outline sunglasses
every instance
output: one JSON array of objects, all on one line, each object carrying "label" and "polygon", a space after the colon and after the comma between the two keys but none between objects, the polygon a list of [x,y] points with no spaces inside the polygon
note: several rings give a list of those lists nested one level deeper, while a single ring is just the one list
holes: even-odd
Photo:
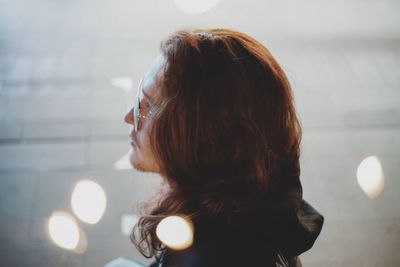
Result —
[{"label": "sunglasses", "polygon": [[[141,123],[141,119],[144,119],[148,117],[148,115],[142,114],[143,110],[141,106],[141,104],[143,97],[143,81],[144,79],[142,78],[139,83],[137,95],[134,101],[132,112],[133,112],[134,126],[134,131],[136,132],[141,129],[140,128],[139,126]],[[150,106],[149,106],[148,114],[151,114]]]}]

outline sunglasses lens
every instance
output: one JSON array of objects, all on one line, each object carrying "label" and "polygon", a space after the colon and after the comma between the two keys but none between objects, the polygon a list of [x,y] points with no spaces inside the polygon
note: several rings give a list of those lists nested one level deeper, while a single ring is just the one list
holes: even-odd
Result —
[{"label": "sunglasses lens", "polygon": [[137,98],[136,102],[133,108],[133,112],[134,124],[134,130],[137,131],[138,129],[139,113],[139,98]]},{"label": "sunglasses lens", "polygon": [[134,105],[133,109],[134,127],[135,132],[137,132],[139,128],[138,126],[139,122],[140,110],[140,102],[141,96],[142,84],[143,80],[142,78],[139,84],[137,95]]}]

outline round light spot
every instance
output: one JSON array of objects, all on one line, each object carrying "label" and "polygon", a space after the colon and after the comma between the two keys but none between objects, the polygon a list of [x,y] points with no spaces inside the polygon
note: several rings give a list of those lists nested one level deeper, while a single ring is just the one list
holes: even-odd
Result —
[{"label": "round light spot", "polygon": [[157,227],[156,232],[157,236],[163,244],[173,249],[177,250],[181,250],[186,248],[192,245],[193,239],[193,226],[190,220],[179,216],[169,216],[160,221]]},{"label": "round light spot", "polygon": [[77,248],[80,238],[80,233],[79,228],[75,220],[72,216],[67,213],[63,212],[54,212],[48,221],[48,232],[52,241],[60,247],[71,250]]},{"label": "round light spot", "polygon": [[175,5],[180,9],[185,12],[187,13],[194,14],[203,13],[209,10],[214,7],[218,4],[219,0],[201,0],[203,1],[195,0],[174,0]]},{"label": "round light spot", "polygon": [[102,187],[98,184],[92,181],[88,180],[84,180],[77,183],[73,191],[71,198],[71,205],[74,212],[77,217],[84,222],[92,224],[96,224],[100,220],[103,215],[105,211],[106,205],[106,196],[104,191]]},{"label": "round light spot", "polygon": [[358,183],[362,190],[366,193],[369,198],[375,198],[382,192],[384,185],[384,177],[380,161],[376,156],[371,156],[364,159],[359,165],[357,171],[357,179]]}]

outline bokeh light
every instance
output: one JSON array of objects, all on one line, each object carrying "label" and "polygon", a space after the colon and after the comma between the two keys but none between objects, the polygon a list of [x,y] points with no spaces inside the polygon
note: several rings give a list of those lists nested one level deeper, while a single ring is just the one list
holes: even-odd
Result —
[{"label": "bokeh light", "polygon": [[92,181],[88,180],[84,180],[77,183],[73,191],[71,198],[71,205],[74,212],[77,217],[81,220],[87,223],[92,224],[96,224],[100,220],[103,215],[105,211],[106,205],[106,195],[102,187],[98,184]]},{"label": "bokeh light", "polygon": [[160,221],[157,227],[156,232],[157,236],[163,244],[173,249],[178,250],[182,250],[192,245],[193,239],[193,225],[191,221],[187,218],[180,216],[175,216],[169,216]]},{"label": "bokeh light", "polygon": [[384,176],[381,164],[379,160],[376,156],[371,156],[364,159],[359,165],[357,171],[357,179],[358,183],[362,190],[366,193],[368,197],[372,199],[377,197],[382,191],[384,187]]},{"label": "bokeh light", "polygon": [[185,12],[187,13],[194,14],[203,13],[209,10],[214,7],[218,4],[219,0],[204,0],[200,1],[196,0],[174,0],[175,5],[180,9]]},{"label": "bokeh light", "polygon": [[113,168],[116,170],[128,170],[133,169],[132,165],[130,161],[130,155],[132,152],[132,148],[131,150],[113,164]]},{"label": "bokeh light", "polygon": [[80,237],[80,231],[76,221],[69,213],[57,211],[52,214],[48,221],[47,228],[50,237],[53,242],[60,247],[66,249],[73,250],[77,248],[79,243]]},{"label": "bokeh light", "polygon": [[120,88],[126,92],[128,92],[132,89],[132,85],[133,83],[131,78],[127,77],[114,77],[113,79],[112,77],[111,83],[112,85],[117,87]]}]

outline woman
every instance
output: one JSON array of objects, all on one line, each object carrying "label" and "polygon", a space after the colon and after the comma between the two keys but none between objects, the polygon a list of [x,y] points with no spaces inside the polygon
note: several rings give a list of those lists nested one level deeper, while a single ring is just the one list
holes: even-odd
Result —
[{"label": "woman", "polygon": [[[322,227],[323,217],[302,199],[299,159],[300,155],[301,127],[294,107],[293,96],[288,80],[280,66],[264,46],[246,34],[226,29],[184,30],[174,33],[162,42],[160,55],[142,81],[136,105],[125,117],[126,122],[133,125],[131,163],[138,170],[159,173],[165,182],[165,189],[157,195],[155,201],[146,203],[147,210],[133,230],[131,239],[141,253],[148,258],[155,256],[156,260],[151,266],[211,267],[218,266],[301,266],[297,256],[311,248]],[[194,228],[194,241],[190,247],[181,251],[170,249],[161,242],[156,234],[157,225],[164,217],[182,213],[192,220]]]}]

